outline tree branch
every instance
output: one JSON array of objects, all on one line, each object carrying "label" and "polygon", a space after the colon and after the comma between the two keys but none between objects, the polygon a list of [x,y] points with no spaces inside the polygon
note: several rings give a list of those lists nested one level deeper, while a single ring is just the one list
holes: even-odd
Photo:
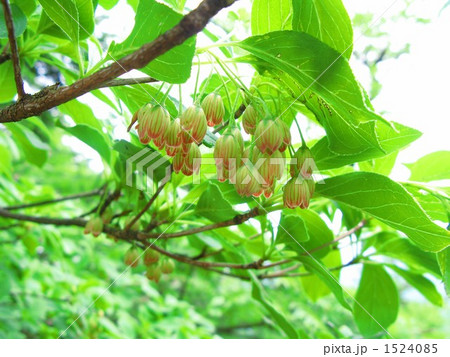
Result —
[{"label": "tree branch", "polygon": [[42,201],[26,204],[4,207],[5,210],[11,211],[21,209],[29,208],[39,206],[61,202],[69,200],[73,200],[75,199],[89,197],[99,195],[102,191],[102,189],[98,190],[96,190],[88,192],[77,194],[67,196],[49,200]]},{"label": "tree branch", "polygon": [[11,10],[8,0],[1,0],[4,12],[5,21],[8,33],[8,39],[10,44],[11,52],[11,57],[13,62],[13,66],[14,74],[18,96],[19,101],[26,96],[24,88],[23,80],[21,74],[20,63],[17,43],[15,38],[14,27]]},{"label": "tree branch", "polygon": [[126,231],[130,229],[142,216],[151,206],[159,195],[163,189],[167,182],[166,180],[162,185],[161,184],[142,210],[133,218],[125,228]]},{"label": "tree branch", "polygon": [[214,16],[222,9],[232,4],[237,0],[203,0],[197,8],[189,13],[175,26],[155,39],[155,40],[142,46],[141,48],[106,67],[99,70],[91,75],[81,79],[69,86],[62,87],[49,92],[44,95],[40,92],[32,96],[28,96],[12,105],[0,110],[0,123],[20,121],[25,118],[41,114],[42,112],[76,98],[97,88],[100,83],[104,83],[114,79],[121,75],[134,69],[139,69],[145,66],[153,60],[179,45],[189,38],[203,30],[210,19]]},{"label": "tree branch", "polygon": [[224,227],[227,227],[241,224],[254,217],[265,214],[264,212],[263,212],[256,207],[255,208],[246,213],[238,215],[231,219],[224,221],[212,224],[190,229],[178,232],[172,233],[165,233],[161,234],[157,233],[146,233],[138,232],[138,239],[142,240],[150,238],[167,239],[176,238],[196,234],[202,232]]},{"label": "tree branch", "polygon": [[136,78],[123,78],[115,79],[99,84],[96,89],[113,87],[120,86],[132,85],[149,83],[158,82],[158,80],[151,77],[140,77]]},{"label": "tree branch", "polygon": [[325,243],[315,248],[314,248],[307,252],[305,252],[301,255],[309,255],[322,249],[334,244],[347,237],[359,230],[367,223],[367,220],[363,219],[354,227],[338,236],[333,240]]}]

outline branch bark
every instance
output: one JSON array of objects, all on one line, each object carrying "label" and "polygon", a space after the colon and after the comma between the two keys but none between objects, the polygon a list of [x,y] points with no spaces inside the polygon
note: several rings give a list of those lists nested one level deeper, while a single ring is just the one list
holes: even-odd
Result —
[{"label": "branch bark", "polygon": [[181,44],[189,38],[203,30],[211,18],[217,14],[220,10],[233,4],[236,0],[203,0],[198,7],[189,13],[174,27],[161,35],[153,41],[144,45],[136,51],[124,57],[87,77],[81,79],[69,86],[61,87],[43,94],[39,92],[32,96],[28,96],[12,105],[0,110],[0,123],[12,122],[16,122],[29,117],[38,115],[47,110],[76,98],[97,88],[99,84],[110,81],[127,72],[144,67],[150,62],[175,47]]},{"label": "branch bark", "polygon": [[13,66],[14,74],[16,85],[19,101],[26,96],[24,88],[23,81],[21,74],[19,55],[17,43],[15,37],[14,27],[11,10],[8,0],[1,0],[4,12],[5,21],[8,33],[8,38],[11,50],[11,57],[13,62]]}]

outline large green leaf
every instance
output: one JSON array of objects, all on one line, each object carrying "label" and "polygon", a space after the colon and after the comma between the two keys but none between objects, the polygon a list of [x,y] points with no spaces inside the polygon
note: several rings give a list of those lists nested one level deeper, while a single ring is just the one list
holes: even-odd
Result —
[{"label": "large green leaf", "polygon": [[322,170],[336,168],[358,162],[376,158],[392,153],[403,148],[420,137],[421,133],[418,131],[398,123],[392,123],[392,126],[388,126],[383,123],[377,122],[375,126],[375,131],[381,147],[383,148],[384,152],[375,152],[369,149],[353,155],[345,155],[337,156],[334,152],[330,150],[328,140],[325,136],[317,142],[311,149],[317,167]]},{"label": "large green leaf", "polygon": [[405,164],[411,172],[410,181],[419,181],[426,182],[438,180],[450,179],[450,151],[438,151],[427,155],[421,158],[414,163],[410,164]]},{"label": "large green leaf", "polygon": [[[331,291],[321,278],[314,274],[310,276],[305,276],[301,278],[301,282],[306,294],[312,301],[316,302],[321,298],[330,294]],[[329,268],[334,267],[341,265],[341,255],[339,250],[332,250],[326,257],[322,259],[322,263]],[[331,275],[332,273],[338,282],[339,278],[341,269],[337,269],[332,271],[330,269]]]},{"label": "large green leaf", "polygon": [[47,153],[50,148],[47,144],[42,141],[34,132],[25,126],[19,123],[8,123],[10,124],[5,124],[14,137],[15,142],[19,144],[20,149],[23,153],[26,159],[31,163],[39,167],[43,166],[47,159]]},{"label": "large green leaf", "polygon": [[[137,10],[135,20],[135,25],[131,33],[124,42],[111,46],[109,53],[113,58],[117,59],[126,55],[134,51],[146,43],[150,42],[166,31],[179,23],[183,16],[170,8],[153,0],[147,0],[145,1],[140,1]],[[172,83],[184,83],[190,76],[192,60],[195,52],[195,37],[192,37],[183,43],[157,58],[140,70],[149,75],[155,78]]]},{"label": "large green leaf", "polygon": [[252,5],[251,18],[251,27],[253,35],[258,35],[273,31],[284,30],[288,30],[292,29],[292,0],[254,0]]},{"label": "large green leaf", "polygon": [[446,249],[442,251],[437,254],[439,264],[445,289],[447,296],[449,296],[450,298],[450,248],[446,248]]},{"label": "large green leaf", "polygon": [[350,58],[352,52],[353,42],[353,31],[351,21],[341,0],[302,0],[298,1],[292,1],[293,7],[293,15],[292,26],[294,30],[305,32],[317,38],[339,52],[345,57]]},{"label": "large green leaf", "polygon": [[356,296],[353,313],[355,321],[362,335],[366,337],[372,337],[380,333],[385,332],[390,325],[396,320],[399,306],[399,298],[396,286],[389,274],[385,271],[383,267],[365,263]]},{"label": "large green leaf", "polygon": [[[27,26],[27,17],[22,11],[20,7],[12,3],[10,6],[13,21],[14,29],[14,34],[16,38],[23,34]],[[3,6],[0,6],[0,38],[8,38],[8,32],[6,27]]]},{"label": "large green leaf", "polygon": [[80,37],[79,18],[79,12],[75,3],[73,0],[58,0],[57,4],[54,0],[38,0],[42,7],[45,13],[68,37],[74,44],[76,46],[78,45]]},{"label": "large green leaf", "polygon": [[97,129],[100,131],[102,130],[102,126],[98,119],[94,115],[92,109],[86,104],[82,103],[77,100],[72,100],[59,106],[58,107],[61,112],[68,115],[73,119],[76,124],[84,124]]},{"label": "large green leaf", "polygon": [[438,252],[450,245],[450,236],[449,232],[433,223],[423,210],[406,190],[402,186],[385,176],[373,173],[363,172],[355,172],[326,179],[324,183],[316,185],[316,190],[318,194],[349,205],[364,211],[394,228],[399,230],[408,235],[411,240],[422,249],[426,251]]},{"label": "large green leaf", "polygon": [[255,57],[253,60],[260,71],[268,70],[276,77],[281,79],[291,89],[293,97],[301,99],[315,115],[327,132],[330,150],[339,155],[352,155],[368,151],[380,155],[385,153],[378,140],[375,130],[375,124],[389,126],[384,120],[368,108],[360,87],[354,76],[347,60],[334,50],[317,39],[307,34],[293,31],[278,31],[259,36],[253,36],[240,43],[241,47],[249,52]]},{"label": "large green leaf", "polygon": [[440,277],[440,270],[436,258],[436,254],[424,251],[418,248],[405,238],[399,238],[394,234],[390,234],[386,232],[382,232],[373,237],[377,240],[374,245],[377,251],[374,254],[387,256],[399,260],[415,272],[423,274],[427,273],[431,273],[437,277]]},{"label": "large green leaf", "polygon": [[417,185],[413,184],[403,183],[402,185],[406,188],[409,193],[411,193],[428,215],[434,220],[439,220],[443,222],[448,222],[450,215],[450,200],[443,192],[430,188],[424,189]]},{"label": "large green leaf", "polygon": [[[87,38],[93,33],[95,25],[93,0],[77,0],[49,1],[53,4],[51,10],[46,0],[39,0],[45,11],[41,15],[38,28],[38,32],[61,38],[68,38],[75,42],[77,37],[82,40]],[[67,18],[72,18],[72,23],[68,23],[64,24],[60,16],[53,13],[55,12],[63,12],[61,15]],[[73,3],[67,10],[63,7],[69,2]],[[76,19],[77,23],[73,23]],[[78,34],[75,33],[77,30]]]},{"label": "large green leaf", "polygon": [[295,258],[302,262],[307,270],[315,274],[332,292],[341,305],[347,309],[351,310],[351,308],[345,299],[344,295],[344,291],[338,280],[329,270],[329,269],[318,260],[312,257],[308,256],[300,256]]},{"label": "large green leaf", "polygon": [[252,297],[256,300],[261,303],[269,313],[271,317],[274,321],[286,334],[290,338],[297,339],[298,335],[295,329],[292,325],[286,318],[272,303],[269,299],[263,287],[259,281],[254,275],[253,273],[250,273],[252,280]]},{"label": "large green leaf", "polygon": [[389,263],[388,267],[394,271],[404,279],[410,285],[416,289],[428,300],[432,303],[438,306],[443,306],[443,300],[442,296],[438,291],[433,283],[428,279],[422,275],[406,270],[400,268]]},{"label": "large green leaf", "polygon": [[7,102],[13,99],[17,92],[15,84],[13,66],[12,61],[6,61],[0,65],[0,103]]},{"label": "large green leaf", "polygon": [[237,211],[236,213],[229,202],[225,200],[217,185],[210,183],[205,191],[202,193],[195,209],[196,213],[211,220],[211,221],[218,222],[226,220],[231,219],[237,215]]},{"label": "large green leaf", "polygon": [[290,249],[300,253],[300,254],[304,252],[303,243],[309,240],[309,236],[304,222],[301,218],[292,214],[287,214],[283,213],[281,217],[276,238],[276,244],[284,244]]},{"label": "large green leaf", "polygon": [[111,155],[110,146],[106,141],[104,136],[97,130],[91,127],[84,124],[80,124],[73,127],[61,127],[69,133],[85,143],[98,152],[103,159],[109,164],[111,159]]}]

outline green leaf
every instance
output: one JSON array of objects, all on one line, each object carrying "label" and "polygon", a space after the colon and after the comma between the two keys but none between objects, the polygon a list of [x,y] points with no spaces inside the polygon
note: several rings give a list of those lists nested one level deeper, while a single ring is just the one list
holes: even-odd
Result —
[{"label": "green leaf", "polygon": [[[330,294],[331,291],[321,278],[316,275],[309,276],[305,276],[301,278],[301,282],[306,294],[312,301],[317,302],[321,298]],[[332,250],[322,261],[326,267],[336,267],[341,265],[341,256],[339,250]],[[330,271],[335,277],[337,281],[339,281],[340,269]]]},{"label": "green leaf", "polygon": [[438,253],[437,255],[440,269],[442,274],[443,280],[444,285],[447,296],[449,296],[450,298],[450,248],[446,248],[446,249]]},{"label": "green leaf", "polygon": [[319,140],[311,149],[317,167],[322,170],[331,169],[340,167],[358,162],[382,157],[388,154],[392,153],[401,149],[418,139],[421,135],[419,131],[397,123],[391,123],[393,126],[388,126],[383,123],[377,122],[375,126],[375,131],[383,151],[384,152],[375,152],[369,149],[352,155],[341,156],[337,156],[329,147],[328,139],[325,137]]},{"label": "green leaf", "polygon": [[274,76],[279,78],[292,90],[294,98],[299,98],[315,115],[327,132],[330,150],[336,154],[343,155],[356,154],[369,151],[373,154],[381,155],[385,153],[378,140],[375,130],[375,124],[389,126],[384,120],[367,107],[359,85],[354,76],[347,60],[339,55],[336,51],[308,34],[291,31],[279,31],[260,36],[253,36],[240,43],[240,47],[246,50],[256,57],[256,63],[260,71],[269,70]]},{"label": "green leaf", "polygon": [[59,106],[58,107],[61,112],[69,116],[73,119],[76,124],[83,124],[99,130],[101,133],[102,129],[102,125],[99,121],[95,116],[91,108],[86,104],[82,103],[77,100],[72,100]]},{"label": "green leaf", "polygon": [[[62,26],[59,24],[63,21],[57,16],[48,11],[48,3],[46,8],[42,3],[42,0],[39,0],[43,6],[45,11],[41,15],[38,27],[38,33],[43,33],[60,38],[73,40],[76,45],[78,42],[77,38],[81,40],[87,39],[93,33],[95,25],[93,0],[67,0],[55,2],[53,0],[53,7],[52,11],[60,12],[64,12],[64,17],[72,19],[72,22],[76,19],[77,23],[66,24]],[[62,6],[65,6],[67,2],[71,2],[70,12],[65,12]]]},{"label": "green leaf", "polygon": [[299,1],[293,1],[293,15],[292,26],[295,31],[302,31],[311,35],[325,43],[340,53],[345,57],[350,58],[352,52],[353,42],[353,31],[351,21],[341,0],[303,0]]},{"label": "green leaf", "polygon": [[[12,3],[10,6],[13,21],[14,29],[14,36],[17,38],[23,34],[27,26],[27,17],[22,11],[20,7]],[[8,33],[5,21],[3,6],[0,6],[0,38],[8,38]]]},{"label": "green leaf", "polygon": [[362,335],[366,337],[372,337],[383,332],[396,320],[399,306],[399,298],[396,286],[389,274],[380,266],[365,263],[357,292],[356,294],[353,314],[355,321]]},{"label": "green leaf", "polygon": [[0,145],[0,173],[8,178],[11,174],[12,167],[11,164],[11,155],[7,147]]},{"label": "green leaf", "polygon": [[441,295],[437,290],[434,284],[428,279],[422,275],[406,270],[400,268],[391,264],[385,265],[394,271],[404,279],[410,285],[416,289],[428,300],[433,304],[439,306],[443,306],[443,299]]},{"label": "green leaf", "polygon": [[31,163],[39,167],[43,166],[47,159],[47,153],[50,148],[47,144],[43,142],[36,134],[25,126],[19,123],[10,123],[5,125],[13,135],[14,139],[19,145],[20,149],[24,154],[26,159]]},{"label": "green leaf", "polygon": [[302,242],[305,242],[309,240],[309,236],[304,222],[300,217],[290,214],[282,213],[280,221],[276,238],[276,244],[285,244],[288,248],[297,252],[300,254],[304,252],[303,246]]},{"label": "green leaf", "polygon": [[331,290],[340,304],[345,308],[351,310],[351,308],[347,302],[344,297],[344,291],[338,280],[329,270],[329,269],[318,260],[312,257],[308,256],[300,256],[296,258],[303,263],[306,269],[314,274],[321,279],[324,284]]},{"label": "green leaf", "polygon": [[[138,49],[143,45],[152,41],[161,34],[178,24],[183,16],[168,7],[153,0],[146,1],[140,1],[137,10],[135,20],[135,25],[131,33],[125,41],[112,47],[109,53],[113,58],[117,59],[126,55]],[[185,42],[152,61],[146,66],[139,70],[157,79],[172,83],[183,83],[190,77],[192,61],[195,50],[195,37],[191,37]]]},{"label": "green leaf", "polygon": [[0,89],[1,87],[0,96],[0,103],[8,102],[13,99],[17,92],[15,84],[13,66],[12,61],[6,61],[0,65]]},{"label": "green leaf", "polygon": [[119,0],[99,0],[99,5],[103,7],[106,10],[110,10],[117,4]]},{"label": "green leaf", "polygon": [[[29,17],[33,14],[37,7],[37,5],[36,0],[11,0],[10,3],[18,6],[23,12],[27,17]],[[16,25],[15,28],[16,30]]]},{"label": "green leaf", "polygon": [[450,151],[438,151],[427,155],[421,158],[414,163],[410,164],[405,164],[411,172],[410,181],[418,181],[427,182],[431,181],[449,179],[450,177]]},{"label": "green leaf", "polygon": [[251,13],[251,27],[253,35],[258,35],[273,31],[284,30],[288,30],[292,29],[292,21],[291,17],[292,13],[292,4],[291,0],[254,0],[253,3]]},{"label": "green leaf", "polygon": [[414,245],[407,239],[398,237],[394,234],[390,234],[386,232],[381,232],[374,237],[378,240],[375,244],[376,250],[375,254],[391,257],[399,260],[403,263],[407,265],[416,272],[424,274],[427,273],[431,273],[438,277],[440,276],[440,270],[434,253],[425,252]]},{"label": "green leaf", "polygon": [[431,188],[424,189],[419,186],[413,184],[403,183],[403,187],[410,193],[411,193],[428,215],[434,220],[439,220],[443,222],[448,222],[450,215],[450,200],[447,196],[442,193]]},{"label": "green leaf", "polygon": [[269,313],[271,317],[274,321],[286,334],[289,338],[294,339],[299,338],[297,333],[295,329],[282,313],[280,313],[278,309],[274,307],[272,302],[269,299],[262,285],[259,280],[255,277],[253,272],[249,272],[252,280],[252,295],[253,299],[257,300]]},{"label": "green leaf", "polygon": [[32,234],[24,234],[21,239],[28,252],[30,255],[34,255],[36,251],[36,249],[39,245],[39,243],[36,237]]},{"label": "green leaf", "polygon": [[229,202],[225,200],[217,185],[210,183],[207,188],[202,194],[197,204],[195,209],[196,213],[200,215],[209,219],[214,222],[218,222],[226,220],[231,219],[237,215],[238,213],[234,210]]},{"label": "green leaf", "polygon": [[110,164],[111,158],[110,145],[106,141],[104,136],[97,130],[91,127],[84,124],[80,124],[73,127],[66,127],[62,126],[63,129],[88,145],[99,153],[101,157],[105,160],[107,164]]},{"label": "green leaf", "polygon": [[324,183],[316,185],[316,192],[321,195],[362,210],[394,228],[399,230],[408,235],[411,240],[422,249],[426,251],[438,252],[450,245],[450,236],[449,232],[433,223],[413,198],[402,186],[386,177],[378,174],[365,172],[355,172],[326,179]]},{"label": "green leaf", "polygon": [[79,20],[80,22],[78,9],[73,0],[59,0],[56,4],[54,0],[38,0],[44,10],[46,15],[63,31],[74,44],[75,46],[79,46],[78,45],[80,37]]},{"label": "green leaf", "polygon": [[159,0],[159,1],[164,3],[169,6],[173,9],[178,12],[182,12],[182,11],[184,8],[186,1],[187,0]]}]

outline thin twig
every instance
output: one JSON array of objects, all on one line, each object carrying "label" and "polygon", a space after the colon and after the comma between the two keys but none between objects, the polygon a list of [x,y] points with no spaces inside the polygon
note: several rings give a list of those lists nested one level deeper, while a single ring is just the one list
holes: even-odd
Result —
[{"label": "thin twig", "polygon": [[115,79],[108,81],[104,82],[97,86],[97,89],[113,87],[120,86],[132,85],[149,83],[158,82],[158,80],[151,77],[141,77],[137,78],[133,78]]},{"label": "thin twig", "polygon": [[150,238],[167,239],[176,238],[195,234],[206,231],[212,230],[218,228],[227,227],[241,224],[254,217],[265,214],[264,212],[263,212],[256,207],[255,208],[246,213],[237,215],[233,218],[228,220],[212,224],[186,230],[173,233],[168,233],[162,234],[156,233],[146,233],[138,232],[138,238],[142,240]]},{"label": "thin twig", "polygon": [[129,223],[125,228],[125,231],[129,230],[142,216],[151,206],[154,202],[163,189],[167,182],[167,181],[160,185],[156,191],[144,207]]},{"label": "thin twig", "polygon": [[15,80],[18,96],[19,102],[26,94],[24,88],[23,80],[21,74],[19,55],[17,43],[15,37],[14,27],[11,10],[8,0],[1,0],[3,6],[5,21],[8,33],[8,37],[10,45]]},{"label": "thin twig", "polygon": [[345,232],[338,236],[333,240],[325,243],[319,246],[314,248],[307,252],[305,252],[301,255],[309,255],[322,249],[334,244],[347,237],[364,227],[368,220],[364,219],[363,219],[355,226],[346,232]]},{"label": "thin twig", "polygon": [[3,208],[9,211],[28,208],[45,205],[58,203],[60,202],[82,198],[94,196],[101,194],[102,190],[101,188],[100,190],[96,190],[83,193],[66,196],[54,199],[41,201],[32,203],[17,205],[5,207]]}]

